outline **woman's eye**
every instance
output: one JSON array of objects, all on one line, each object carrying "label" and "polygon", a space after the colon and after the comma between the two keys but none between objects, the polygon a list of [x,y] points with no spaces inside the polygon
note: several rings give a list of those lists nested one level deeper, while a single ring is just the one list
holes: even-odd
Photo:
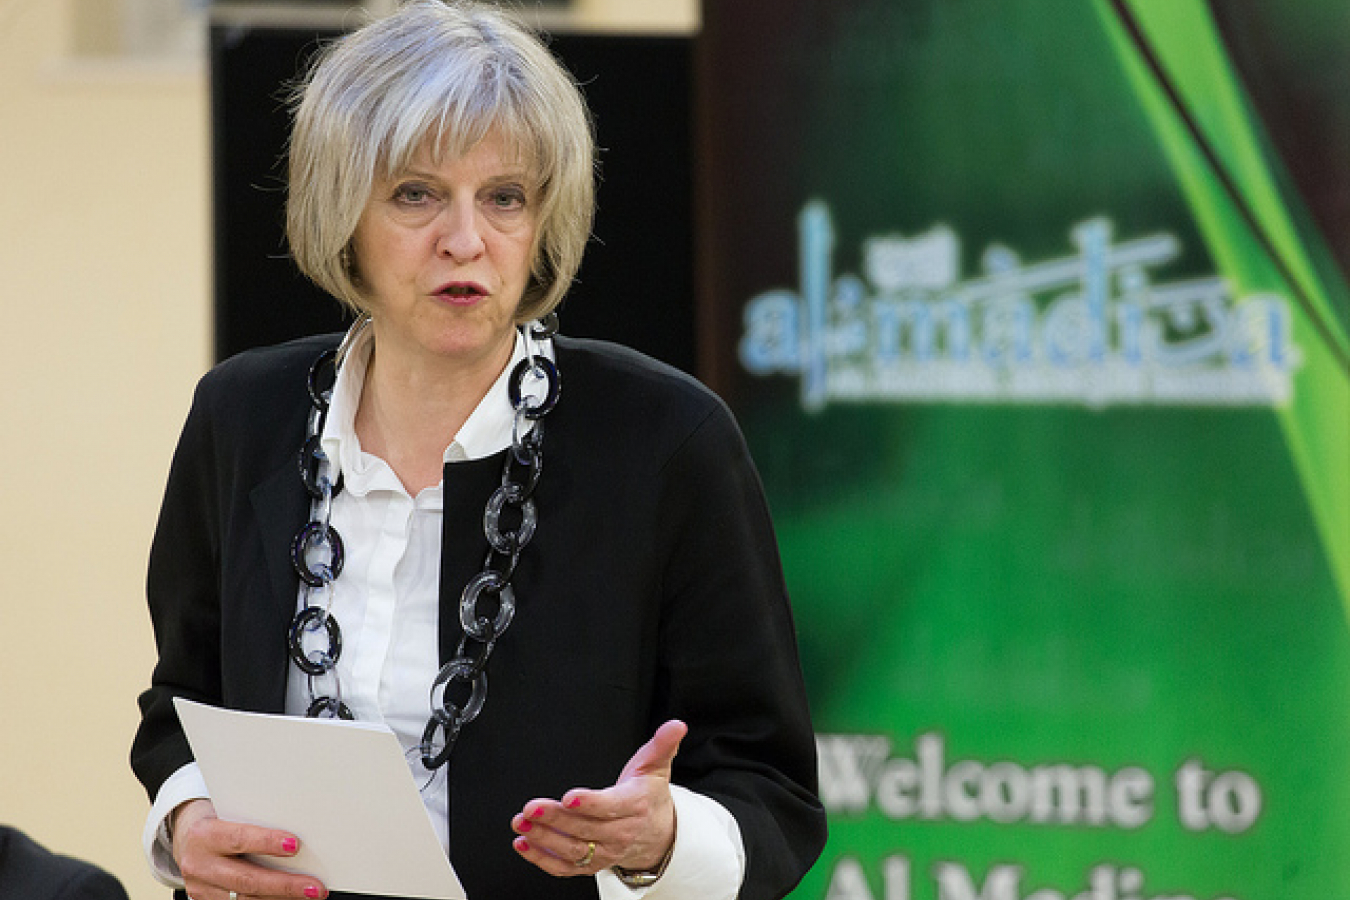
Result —
[{"label": "woman's eye", "polygon": [[431,191],[424,186],[416,184],[400,185],[394,192],[394,198],[397,202],[413,205],[423,204],[434,198]]},{"label": "woman's eye", "polygon": [[515,210],[525,207],[525,199],[524,192],[517,188],[502,188],[493,191],[490,198],[493,206],[500,210]]}]

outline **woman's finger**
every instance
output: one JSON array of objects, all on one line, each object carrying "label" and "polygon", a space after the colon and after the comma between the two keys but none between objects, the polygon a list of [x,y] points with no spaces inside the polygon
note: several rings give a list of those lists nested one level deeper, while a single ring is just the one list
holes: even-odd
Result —
[{"label": "woman's finger", "polygon": [[584,839],[541,828],[533,833],[519,836],[513,841],[513,847],[524,858],[548,873],[560,877],[573,877],[581,875],[592,875],[614,863],[615,857],[598,841]]},{"label": "woman's finger", "polygon": [[242,857],[246,854],[287,858],[295,855],[299,848],[298,838],[286,832],[220,820],[208,803],[177,815],[174,836],[174,851],[189,894],[196,900],[215,900],[229,897],[230,892],[247,899],[298,898],[321,900],[327,896],[326,888],[313,877],[281,872],[261,866]]},{"label": "woman's finger", "polygon": [[681,742],[689,730],[687,725],[679,720],[669,720],[661,725],[650,739],[635,752],[622,771],[616,783],[620,784],[630,778],[651,775],[663,777],[667,782],[670,780],[673,761],[678,752]]},{"label": "woman's finger", "polygon": [[675,838],[675,812],[670,790],[671,767],[688,728],[682,721],[670,720],[661,725],[627,762],[614,785],[602,790],[578,788],[567,791],[560,801],[537,799],[529,801],[511,823],[518,836],[513,843],[517,852],[548,873],[560,876],[590,874],[617,863],[630,868],[649,868],[665,857]]},{"label": "woman's finger", "polygon": [[209,875],[189,877],[184,873],[186,887],[195,900],[214,900],[227,897],[231,891],[244,900],[300,900],[322,900],[327,897],[327,890],[313,877],[279,872],[237,857],[220,857]]},{"label": "woman's finger", "polygon": [[285,857],[293,856],[298,850],[298,838],[286,832],[240,823],[224,821],[213,817],[200,820],[192,826],[202,846],[217,854],[231,856],[251,854]]}]

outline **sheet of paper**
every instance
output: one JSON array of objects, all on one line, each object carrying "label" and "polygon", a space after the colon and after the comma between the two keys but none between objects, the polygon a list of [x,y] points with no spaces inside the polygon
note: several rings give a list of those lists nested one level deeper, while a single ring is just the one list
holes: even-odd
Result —
[{"label": "sheet of paper", "polygon": [[444,900],[466,900],[465,893],[438,840],[396,736],[384,725],[238,712],[178,699],[174,703],[220,818],[287,830],[300,838],[301,850],[292,858],[260,857],[256,861],[274,868],[314,875],[330,890]]}]

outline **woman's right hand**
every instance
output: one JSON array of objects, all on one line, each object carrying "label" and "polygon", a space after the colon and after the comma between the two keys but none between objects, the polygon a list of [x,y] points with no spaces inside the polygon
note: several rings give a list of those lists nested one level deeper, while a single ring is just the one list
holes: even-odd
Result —
[{"label": "woman's right hand", "polygon": [[220,820],[210,800],[196,798],[181,805],[172,812],[173,855],[184,878],[186,891],[191,900],[257,900],[261,898],[304,898],[318,900],[327,897],[327,890],[314,877],[285,873],[264,867],[243,858],[244,854],[291,857],[300,849],[298,839],[287,832]]}]

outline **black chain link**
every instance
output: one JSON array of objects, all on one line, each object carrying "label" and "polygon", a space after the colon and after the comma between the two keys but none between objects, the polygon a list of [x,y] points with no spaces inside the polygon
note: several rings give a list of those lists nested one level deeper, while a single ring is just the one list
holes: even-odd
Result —
[{"label": "black chain link", "polygon": [[[554,408],[560,395],[560,377],[556,366],[545,357],[528,356],[515,367],[507,384],[516,418],[511,450],[506,456],[500,484],[485,506],[483,527],[489,546],[482,571],[467,582],[460,601],[460,621],[463,632],[454,657],[441,668],[431,690],[432,715],[424,731],[420,748],[424,767],[433,770],[446,763],[463,727],[480,714],[487,692],[486,666],[497,641],[510,625],[517,606],[511,582],[522,551],[536,532],[537,514],[532,497],[542,470],[543,417]],[[523,390],[526,376],[545,379],[543,399],[535,400]],[[508,509],[516,527],[502,529],[502,519]],[[527,418],[535,423],[526,433],[520,423]],[[481,607],[484,601],[495,601],[495,606]]]},{"label": "black chain link", "polygon": [[[501,483],[485,505],[483,527],[489,546],[482,571],[467,582],[460,600],[459,621],[464,632],[453,658],[441,667],[431,687],[431,713],[418,748],[424,767],[433,771],[447,762],[462,728],[481,713],[487,694],[487,665],[498,640],[511,624],[517,606],[511,583],[522,551],[534,536],[538,519],[533,497],[542,472],[543,418],[556,406],[561,390],[560,374],[551,360],[530,351],[512,372],[507,385],[514,414],[511,446],[503,466]],[[310,519],[292,541],[292,562],[303,584],[304,604],[289,628],[289,654],[295,665],[307,676],[311,701],[306,716],[354,718],[342,698],[336,666],[343,647],[339,622],[330,614],[334,582],[341,573],[345,553],[340,535],[329,523],[332,501],[342,488],[341,474],[335,484],[331,479],[332,465],[323,452],[320,441],[337,373],[347,350],[369,320],[362,320],[350,331],[341,348],[323,352],[310,369],[307,386],[313,408],[299,462],[301,478],[312,498]],[[557,318],[552,313],[531,328],[530,337],[546,341],[557,331]],[[327,635],[327,649],[306,649],[305,639],[322,631]],[[543,397],[537,397],[524,390],[527,377],[543,382]],[[325,677],[333,681],[332,695],[320,695],[314,682]],[[313,602],[322,593],[322,603]]]}]

